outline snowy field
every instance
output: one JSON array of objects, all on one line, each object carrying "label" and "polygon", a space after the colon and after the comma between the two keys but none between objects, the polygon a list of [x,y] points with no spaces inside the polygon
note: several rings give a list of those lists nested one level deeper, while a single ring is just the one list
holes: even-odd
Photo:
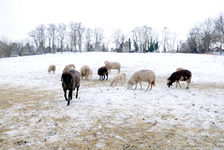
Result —
[{"label": "snowy field", "polygon": [[[193,54],[153,54],[148,53],[144,54],[122,53],[97,53],[64,53],[8,58],[0,59],[0,149],[121,149],[125,150],[148,149],[224,149],[224,56],[205,55]],[[97,69],[104,65],[104,60],[113,61],[117,61],[121,63],[121,72],[127,73],[127,80],[136,71],[143,69],[149,69],[154,71],[156,75],[156,86],[150,91],[146,91],[147,84],[143,84],[143,90],[138,86],[137,90],[129,90],[126,85],[111,87],[110,82],[113,77],[117,75],[117,71],[112,71],[108,81],[98,81]],[[65,105],[68,103],[64,100],[60,78],[64,65],[74,63],[78,71],[82,65],[89,65],[93,72],[93,77],[90,81],[82,80],[79,93],[79,98],[72,100],[70,106]],[[170,88],[167,87],[166,80],[177,67],[189,69],[192,73],[192,82],[189,89],[185,89],[187,82],[181,82],[182,88],[176,88],[175,84]],[[47,69],[50,64],[56,64],[56,74],[48,74]]]}]

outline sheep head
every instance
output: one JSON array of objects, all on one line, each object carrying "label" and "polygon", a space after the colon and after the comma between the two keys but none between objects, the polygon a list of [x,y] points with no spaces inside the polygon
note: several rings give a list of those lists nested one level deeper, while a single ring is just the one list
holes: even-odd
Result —
[{"label": "sheep head", "polygon": [[71,73],[63,73],[61,78],[63,86],[67,87],[71,87],[70,86],[73,82],[72,76]]},{"label": "sheep head", "polygon": [[126,88],[131,89],[134,84],[131,80],[129,80],[127,85],[128,87]]},{"label": "sheep head", "polygon": [[168,87],[172,86],[172,84],[173,82],[168,79],[167,82]]}]

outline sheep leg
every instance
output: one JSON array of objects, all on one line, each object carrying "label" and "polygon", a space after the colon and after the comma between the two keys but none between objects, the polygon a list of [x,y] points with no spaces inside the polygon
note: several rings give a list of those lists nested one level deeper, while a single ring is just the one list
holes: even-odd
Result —
[{"label": "sheep leg", "polygon": [[69,100],[72,100],[72,90],[69,90]]},{"label": "sheep leg", "polygon": [[[146,90],[148,90],[150,85],[150,82],[148,82],[148,86]],[[151,88],[150,89],[151,91]]]},{"label": "sheep leg", "polygon": [[67,97],[67,90],[66,89],[62,89],[64,90],[64,95],[66,102],[68,100]]},{"label": "sheep leg", "polygon": [[78,98],[78,94],[79,88],[81,86],[77,86],[76,93],[76,98]]},{"label": "sheep leg", "polygon": [[108,73],[106,73],[107,78],[105,79],[108,80]]},{"label": "sheep leg", "polygon": [[189,89],[189,86],[190,80],[187,80],[187,85],[186,89]]},{"label": "sheep leg", "polygon": [[137,82],[135,87],[135,91],[136,90],[138,82]]},{"label": "sheep leg", "polygon": [[181,86],[178,80],[178,83],[181,89]]},{"label": "sheep leg", "polygon": [[70,100],[72,100],[72,90],[69,90],[68,100],[67,105],[68,107],[70,104]]},{"label": "sheep leg", "polygon": [[140,85],[142,91],[142,83],[140,81]]}]

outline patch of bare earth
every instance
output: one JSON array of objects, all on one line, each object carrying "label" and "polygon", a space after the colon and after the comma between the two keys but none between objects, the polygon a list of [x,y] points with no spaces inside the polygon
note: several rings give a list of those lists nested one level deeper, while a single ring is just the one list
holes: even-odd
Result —
[{"label": "patch of bare earth", "polygon": [[[148,121],[140,115],[132,116],[133,115],[128,116],[123,119],[118,119],[116,115],[120,110],[115,110],[109,115],[106,114],[99,117],[95,116],[88,125],[79,124],[79,118],[72,118],[68,115],[60,115],[61,111],[66,111],[66,107],[62,110],[58,109],[56,99],[63,99],[62,90],[53,91],[41,90],[37,88],[28,89],[24,87],[14,87],[7,85],[0,87],[1,96],[0,99],[0,149],[8,149],[12,148],[19,149],[100,149],[121,149],[125,150],[148,149],[224,149],[224,132],[221,128],[215,127],[206,129],[201,127],[189,127],[184,124],[174,124],[171,121],[166,128],[157,121]],[[93,80],[91,81],[82,81],[82,87],[86,86],[94,88],[102,86],[108,85],[109,81],[103,82],[98,82],[98,80]],[[194,84],[191,88],[203,89],[207,89],[212,87],[217,89],[224,88],[220,85],[205,84],[203,85],[198,84]],[[175,120],[177,116],[170,115],[167,113],[162,113],[161,119],[166,120]],[[158,84],[164,83],[164,79],[158,79]],[[224,123],[224,118],[220,121]],[[51,115],[52,111],[55,115]]]}]

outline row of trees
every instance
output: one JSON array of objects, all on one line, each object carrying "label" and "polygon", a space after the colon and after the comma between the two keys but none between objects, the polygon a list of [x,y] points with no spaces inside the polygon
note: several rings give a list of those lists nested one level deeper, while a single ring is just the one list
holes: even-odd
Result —
[{"label": "row of trees", "polygon": [[29,33],[31,40],[35,45],[35,46],[40,53],[49,53],[62,52],[65,50],[82,52],[83,48],[87,50],[88,51],[93,51],[93,48],[97,51],[101,50],[104,33],[103,29],[99,28],[92,29],[90,28],[85,28],[83,24],[81,23],[75,23],[73,22],[68,25],[66,25],[62,23],[57,25],[53,24],[45,25],[40,25]]},{"label": "row of trees", "polygon": [[197,25],[191,29],[188,37],[186,41],[187,42],[182,45],[182,50],[183,52],[194,53],[208,53],[215,49],[217,49],[222,50],[224,45],[224,16],[222,13],[220,16],[214,19],[210,18],[209,18],[202,23]]},{"label": "row of trees", "polygon": [[177,34],[170,32],[168,28],[164,28],[160,35],[150,26],[143,26],[132,29],[130,33],[126,35],[119,29],[114,30],[112,36],[109,40],[105,38],[104,30],[101,28],[93,28],[86,27],[80,22],[73,22],[67,25],[62,23],[55,25],[57,24],[40,25],[30,32],[27,42],[19,42],[13,43],[8,40],[4,39],[0,40],[0,57],[7,57],[19,55],[27,55],[36,54],[51,53],[67,51],[75,52],[90,51],[108,51],[109,44],[113,43],[113,49],[109,51],[124,52],[152,52],[160,50],[162,52],[177,52],[200,53],[207,53],[216,47],[222,50],[224,43],[224,16],[222,13],[219,17],[212,19],[210,18],[192,28],[190,31],[186,41],[181,40],[177,41]]}]

